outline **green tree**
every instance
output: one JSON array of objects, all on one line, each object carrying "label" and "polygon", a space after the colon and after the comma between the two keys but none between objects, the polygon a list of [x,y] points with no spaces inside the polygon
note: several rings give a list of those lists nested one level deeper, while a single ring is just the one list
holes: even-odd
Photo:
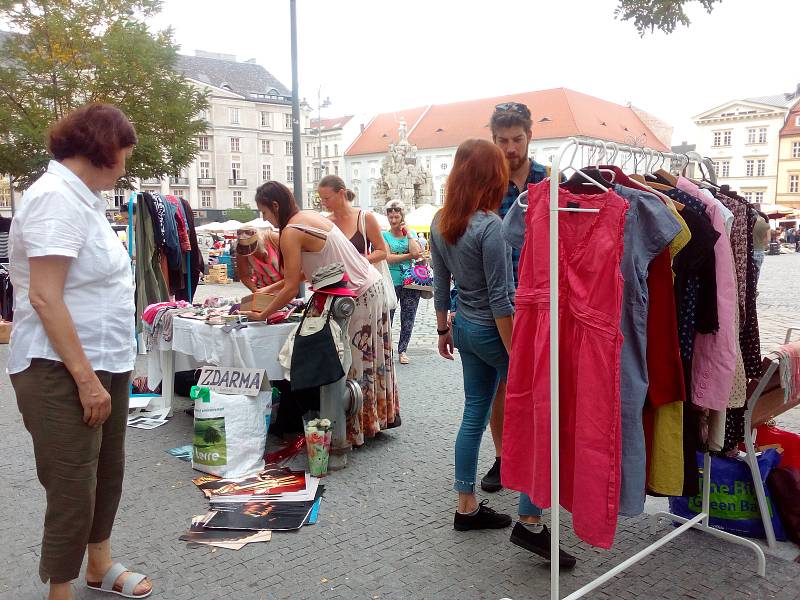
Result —
[{"label": "green tree", "polygon": [[[657,29],[669,34],[673,32],[678,25],[688,26],[690,22],[684,10],[684,5],[694,0],[619,0],[619,4],[614,13],[616,18],[623,20],[632,20],[640,35],[644,36],[648,30],[652,32]],[[712,12],[714,5],[723,0],[697,0],[708,13]]]},{"label": "green tree", "polygon": [[0,151],[0,173],[10,174],[23,187],[41,174],[49,160],[45,143],[47,127],[71,110],[92,101],[113,103],[126,113],[136,128],[139,143],[128,165],[128,176],[145,178],[178,175],[181,168],[191,163],[197,151],[196,136],[206,130],[207,124],[199,115],[208,105],[205,94],[174,71],[177,54],[171,31],[150,32],[143,20],[160,10],[162,0],[0,0],[0,20],[13,30],[0,49]]},{"label": "green tree", "polygon": [[236,220],[244,223],[254,219],[258,216],[256,211],[249,206],[249,204],[243,203],[239,207],[225,210],[225,218],[228,220]]}]

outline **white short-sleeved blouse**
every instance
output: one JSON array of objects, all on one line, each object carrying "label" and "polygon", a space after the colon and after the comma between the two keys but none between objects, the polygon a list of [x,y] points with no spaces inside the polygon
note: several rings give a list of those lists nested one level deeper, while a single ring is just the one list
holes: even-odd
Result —
[{"label": "white short-sleeved blouse", "polygon": [[46,172],[24,194],[11,226],[9,241],[10,276],[14,289],[14,318],[7,371],[11,374],[22,372],[30,366],[31,358],[41,358],[61,361],[45,332],[41,321],[29,301],[30,275],[29,258],[48,256],[65,256],[73,259],[65,281],[64,300],[73,320],[84,351],[94,370],[121,373],[133,370],[135,356],[134,325],[135,308],[133,279],[129,256],[105,217],[106,201],[101,197],[91,192],[75,174],[62,164],[51,160]]}]

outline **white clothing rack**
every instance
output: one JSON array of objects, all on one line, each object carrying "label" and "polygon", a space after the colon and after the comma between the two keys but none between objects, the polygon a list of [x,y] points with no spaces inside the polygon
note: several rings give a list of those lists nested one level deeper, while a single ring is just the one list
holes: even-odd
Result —
[{"label": "white clothing rack", "polygon": [[[606,164],[613,163],[619,153],[645,158],[646,163],[645,170],[653,165],[652,161],[679,160],[685,162],[685,166],[692,162],[708,166],[706,160],[694,152],[691,156],[620,145],[600,140],[569,138],[559,149],[553,160],[550,182],[549,228],[550,240],[549,260],[550,294],[550,400],[551,419],[550,424],[551,446],[551,600],[560,600],[559,527],[560,522],[559,463],[559,286],[553,283],[559,281],[558,246],[558,212],[587,212],[586,209],[559,208],[558,196],[561,161],[568,150],[573,149],[572,161],[580,147],[587,147],[601,151],[599,164],[608,157]],[[755,542],[709,527],[710,502],[711,456],[706,451],[704,459],[702,502],[702,511],[692,519],[686,519],[667,512],[659,512],[655,516],[669,519],[683,524],[604,574],[564,598],[570,600],[584,596],[691,528],[695,528],[730,542],[748,547],[756,553],[757,571],[760,576],[765,577],[766,559],[763,551]],[[713,169],[709,169],[713,181]]]}]

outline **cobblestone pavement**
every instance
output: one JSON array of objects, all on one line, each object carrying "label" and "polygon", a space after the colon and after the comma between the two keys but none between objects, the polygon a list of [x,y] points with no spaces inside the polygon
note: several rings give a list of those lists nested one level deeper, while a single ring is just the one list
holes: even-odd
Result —
[{"label": "cobblestone pavement", "polygon": [[[186,545],[178,540],[193,515],[203,513],[207,505],[191,482],[191,466],[168,455],[165,450],[190,442],[192,422],[181,409],[189,404],[181,400],[169,424],[151,431],[129,429],[127,470],[124,493],[113,538],[116,558],[154,577],[155,597],[170,600],[232,597],[242,600],[325,598],[360,599],[528,599],[549,597],[549,571],[546,563],[507,542],[509,531],[457,533],[451,527],[455,494],[451,490],[454,442],[464,401],[459,364],[440,359],[432,350],[432,311],[423,302],[408,366],[398,366],[404,426],[380,435],[352,454],[349,467],[328,477],[319,523],[294,533],[276,533],[270,543],[251,545],[238,552]],[[751,552],[700,533],[687,533],[588,596],[592,598],[709,598],[800,598],[800,564],[769,557],[767,579],[755,577]],[[36,577],[44,499],[34,471],[30,439],[22,427],[7,376],[0,374],[0,467],[7,478],[0,495],[6,509],[0,591],[2,600],[44,599],[45,590]],[[597,576],[670,531],[669,524],[660,523],[652,533],[646,516],[620,520],[614,550],[602,551],[588,547],[572,534],[566,517],[562,529],[565,546],[579,558],[578,567],[560,578],[565,594]],[[795,292],[800,271],[800,256],[767,257],[760,300],[765,347],[780,341],[784,327],[800,317],[800,303]],[[493,508],[514,514],[517,495],[505,490],[489,497]],[[480,473],[489,467],[493,456],[488,434],[481,451]],[[78,600],[99,599],[102,595],[86,590],[79,582],[75,589]],[[798,420],[790,416],[785,423],[800,431]],[[1,346],[0,361],[5,362],[8,346]],[[210,286],[202,294],[215,292]]]}]

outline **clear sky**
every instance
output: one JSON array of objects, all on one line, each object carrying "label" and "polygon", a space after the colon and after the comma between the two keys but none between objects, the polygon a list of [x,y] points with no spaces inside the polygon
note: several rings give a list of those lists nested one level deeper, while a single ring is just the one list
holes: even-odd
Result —
[{"label": "clear sky", "polygon": [[[623,104],[630,102],[675,126],[674,143],[695,140],[691,117],[730,99],[793,91],[799,82],[798,51],[800,4],[797,0],[723,0],[709,16],[693,1],[688,8],[692,24],[669,35],[658,32],[640,38],[632,23],[613,20],[616,0],[298,0],[299,93],[315,106],[318,86],[332,103],[322,116],[375,112],[563,86]],[[182,53],[191,54],[197,49],[235,54],[239,60],[254,58],[291,89],[289,0],[164,0],[164,11],[151,22],[155,28],[173,27]]]}]

